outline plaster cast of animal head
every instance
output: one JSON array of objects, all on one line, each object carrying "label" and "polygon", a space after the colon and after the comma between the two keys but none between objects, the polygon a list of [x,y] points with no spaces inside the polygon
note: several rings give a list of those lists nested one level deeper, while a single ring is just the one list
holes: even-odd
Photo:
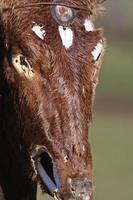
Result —
[{"label": "plaster cast of animal head", "polygon": [[[13,136],[19,129],[19,135],[21,135],[21,139],[26,145],[30,157],[34,150],[39,148],[44,148],[56,168],[60,181],[60,185],[56,194],[56,199],[83,200],[88,200],[92,199],[93,187],[92,160],[90,145],[88,139],[88,128],[92,115],[92,106],[102,57],[104,49],[104,41],[102,35],[101,30],[97,30],[93,24],[93,15],[96,14],[100,1],[96,0],[78,0],[50,1],[58,4],[49,7],[49,5],[15,9],[15,6],[22,6],[31,3],[37,3],[37,0],[32,1],[26,0],[12,0],[8,1],[2,1],[4,5],[12,8],[3,15],[5,37],[4,38],[4,46],[5,52],[2,66],[4,81],[9,89],[2,91],[4,98],[11,96],[10,105],[6,109],[8,113],[6,124],[4,127],[7,132],[12,128]],[[32,158],[31,166],[32,176],[38,175]],[[14,114],[10,114],[8,109],[11,105]],[[9,123],[12,115],[17,119]],[[60,3],[67,4],[67,7],[59,5]],[[43,163],[46,157],[42,158]]]}]

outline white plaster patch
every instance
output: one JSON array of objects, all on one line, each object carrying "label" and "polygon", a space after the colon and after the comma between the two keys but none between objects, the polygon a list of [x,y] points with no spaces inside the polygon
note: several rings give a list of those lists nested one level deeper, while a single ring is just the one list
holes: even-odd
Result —
[{"label": "white plaster patch", "polygon": [[68,161],[68,156],[65,156],[64,158],[64,162],[67,163]]},{"label": "white plaster patch", "polygon": [[85,152],[85,145],[83,145],[83,152]]},{"label": "white plaster patch", "polygon": [[68,180],[68,184],[71,184],[72,183],[72,179],[70,178],[68,178],[67,182]]},{"label": "white plaster patch", "polygon": [[46,36],[46,31],[44,30],[44,26],[43,25],[39,25],[34,22],[33,21],[34,24],[32,28],[32,30],[40,39],[44,40],[45,34]]},{"label": "white plaster patch", "polygon": [[95,47],[93,51],[92,50],[92,54],[93,56],[95,61],[97,61],[99,57],[103,50],[103,46],[101,42],[99,42]]},{"label": "white plaster patch", "polygon": [[90,21],[92,20],[86,19],[85,18],[84,26],[86,31],[89,32],[94,30],[94,26],[92,22]]},{"label": "white plaster patch", "polygon": [[83,85],[82,90],[83,95],[85,95],[85,87]]},{"label": "white plaster patch", "polygon": [[62,40],[63,46],[67,49],[71,47],[73,43],[73,32],[70,28],[66,27],[64,30],[63,26],[59,26],[59,33]]},{"label": "white plaster patch", "polygon": [[86,195],[85,200],[90,200],[90,196],[87,196]]},{"label": "white plaster patch", "polygon": [[30,79],[34,77],[34,72],[27,59],[21,54],[17,55],[16,55],[12,57],[12,63],[16,70],[20,75],[22,75],[26,76],[27,79]]}]

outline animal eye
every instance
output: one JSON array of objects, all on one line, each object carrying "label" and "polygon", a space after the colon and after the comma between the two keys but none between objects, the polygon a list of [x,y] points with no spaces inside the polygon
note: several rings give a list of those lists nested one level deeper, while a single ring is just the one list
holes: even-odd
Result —
[{"label": "animal eye", "polygon": [[72,23],[75,17],[76,13],[75,14],[75,9],[64,6],[56,5],[52,6],[51,7],[51,13],[53,17],[56,21],[57,23],[63,26],[67,26]]}]

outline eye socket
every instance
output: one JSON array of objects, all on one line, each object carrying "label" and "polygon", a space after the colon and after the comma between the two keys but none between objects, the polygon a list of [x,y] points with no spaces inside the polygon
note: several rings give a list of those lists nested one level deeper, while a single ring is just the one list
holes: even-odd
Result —
[{"label": "eye socket", "polygon": [[58,5],[55,5],[51,6],[51,13],[53,17],[57,23],[63,26],[67,26],[73,23],[73,21],[76,15],[76,13],[75,9],[64,6]]}]

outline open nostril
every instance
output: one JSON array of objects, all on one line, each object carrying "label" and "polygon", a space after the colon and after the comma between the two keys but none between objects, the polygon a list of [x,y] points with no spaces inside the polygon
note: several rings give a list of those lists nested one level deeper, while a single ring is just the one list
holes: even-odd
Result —
[{"label": "open nostril", "polygon": [[71,191],[74,192],[75,192],[75,190],[72,186],[71,188]]}]

